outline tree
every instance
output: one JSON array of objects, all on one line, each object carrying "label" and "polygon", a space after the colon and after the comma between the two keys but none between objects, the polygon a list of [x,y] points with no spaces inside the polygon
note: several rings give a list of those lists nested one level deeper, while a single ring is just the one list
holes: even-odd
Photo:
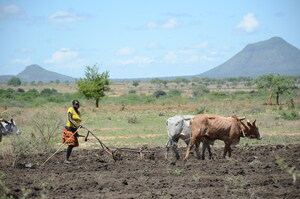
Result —
[{"label": "tree", "polygon": [[132,85],[136,87],[139,85],[140,81],[136,80],[134,81],[133,81]]},{"label": "tree", "polygon": [[167,95],[166,94],[166,92],[161,90],[158,90],[154,92],[153,95],[155,98],[159,98],[159,97]]},{"label": "tree", "polygon": [[276,94],[276,104],[279,105],[279,97],[286,92],[288,92],[295,87],[294,83],[294,79],[284,75],[274,74],[267,74],[269,75],[265,75],[261,76],[255,80],[256,85],[259,90],[267,90],[270,92],[269,99],[269,104],[272,104],[272,98],[273,94]]},{"label": "tree", "polygon": [[21,81],[20,78],[16,77],[12,77],[7,83],[8,85],[17,86],[21,85]]},{"label": "tree", "polygon": [[81,78],[77,81],[78,91],[84,95],[87,99],[92,99],[96,100],[96,106],[98,109],[99,105],[99,100],[100,100],[105,96],[105,92],[109,91],[111,89],[109,88],[110,82],[109,77],[109,73],[108,71],[101,73],[98,72],[98,68],[95,64],[93,67],[87,66],[86,65],[85,74],[85,78]]}]

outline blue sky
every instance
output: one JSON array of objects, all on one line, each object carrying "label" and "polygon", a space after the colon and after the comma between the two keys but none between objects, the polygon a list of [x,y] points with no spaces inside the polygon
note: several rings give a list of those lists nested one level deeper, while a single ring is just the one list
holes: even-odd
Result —
[{"label": "blue sky", "polygon": [[227,0],[222,1],[212,0],[208,1],[200,0],[153,0],[149,1],[143,0],[83,0],[0,0],[0,75],[16,75],[24,70],[27,65],[37,64],[48,70],[75,77],[84,77],[85,67],[97,64],[100,72],[109,71],[110,78],[134,78],[191,75],[202,73],[223,63],[240,51],[248,44],[269,39],[274,36],[278,36],[300,49],[300,1],[294,0]]}]

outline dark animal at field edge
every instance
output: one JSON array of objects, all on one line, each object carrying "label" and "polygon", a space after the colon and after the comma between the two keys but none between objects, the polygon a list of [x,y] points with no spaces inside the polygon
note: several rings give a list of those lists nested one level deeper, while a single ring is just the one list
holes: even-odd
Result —
[{"label": "dark animal at field edge", "polygon": [[16,134],[17,135],[21,133],[16,124],[14,120],[12,119],[8,121],[7,121],[3,119],[1,119],[0,122],[0,143],[2,140],[2,136],[12,135]]}]

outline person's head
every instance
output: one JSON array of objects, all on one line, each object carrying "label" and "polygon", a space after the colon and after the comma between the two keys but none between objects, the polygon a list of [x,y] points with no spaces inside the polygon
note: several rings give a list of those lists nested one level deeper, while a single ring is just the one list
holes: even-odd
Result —
[{"label": "person's head", "polygon": [[78,100],[73,100],[72,102],[73,108],[77,110],[80,106],[80,104]]}]

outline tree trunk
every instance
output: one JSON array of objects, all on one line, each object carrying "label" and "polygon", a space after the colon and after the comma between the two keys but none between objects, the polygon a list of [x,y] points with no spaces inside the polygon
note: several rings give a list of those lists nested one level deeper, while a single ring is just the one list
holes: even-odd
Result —
[{"label": "tree trunk", "polygon": [[276,96],[276,102],[278,106],[279,104],[279,93],[277,91]]},{"label": "tree trunk", "polygon": [[270,105],[272,105],[272,99],[273,95],[274,94],[270,93],[268,103]]},{"label": "tree trunk", "polygon": [[100,107],[99,106],[99,99],[96,99],[96,108]]}]

